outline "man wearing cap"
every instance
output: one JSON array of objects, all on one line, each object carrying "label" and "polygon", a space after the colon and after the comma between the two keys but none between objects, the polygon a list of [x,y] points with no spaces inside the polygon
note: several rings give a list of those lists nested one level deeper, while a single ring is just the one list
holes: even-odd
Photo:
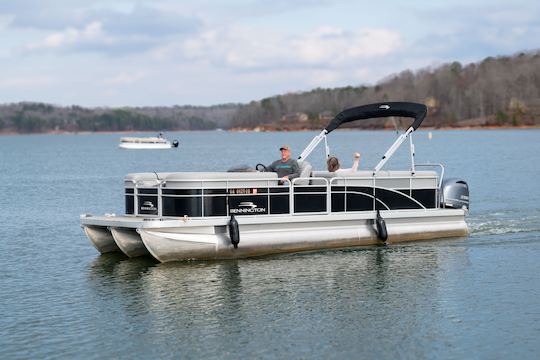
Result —
[{"label": "man wearing cap", "polygon": [[291,156],[291,151],[289,145],[284,145],[280,147],[281,159],[274,161],[271,165],[267,167],[267,170],[271,172],[276,172],[282,183],[284,183],[289,180],[299,177],[300,172],[298,164],[296,160],[290,158]]}]

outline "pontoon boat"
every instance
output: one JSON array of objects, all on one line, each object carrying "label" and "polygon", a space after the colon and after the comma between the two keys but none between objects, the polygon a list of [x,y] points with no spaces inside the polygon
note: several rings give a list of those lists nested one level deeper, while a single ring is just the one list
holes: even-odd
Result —
[{"label": "pontoon boat", "polygon": [[[162,262],[192,259],[225,259],[251,257],[271,254],[354,247],[449,237],[460,237],[469,234],[465,218],[469,208],[469,191],[467,183],[460,179],[445,179],[442,164],[415,164],[412,134],[420,125],[427,113],[427,107],[421,104],[404,102],[386,102],[355,107],[341,112],[312,140],[299,157],[301,176],[281,186],[276,173],[264,171],[264,166],[258,164],[253,172],[204,172],[140,173],[128,174],[125,178],[125,215],[81,215],[81,224],[90,240],[100,253],[120,251],[130,257],[150,255]],[[393,143],[373,170],[342,173],[314,171],[306,159],[322,141],[326,157],[330,155],[327,137],[333,130],[351,121],[389,116],[409,117],[414,119],[412,125]],[[410,167],[400,171],[389,171],[381,169],[407,137],[410,139]]]},{"label": "pontoon boat", "polygon": [[163,138],[161,132],[158,136],[154,137],[121,137],[119,147],[123,149],[167,149],[174,148],[178,147],[179,142],[177,140],[169,141],[167,139]]}]

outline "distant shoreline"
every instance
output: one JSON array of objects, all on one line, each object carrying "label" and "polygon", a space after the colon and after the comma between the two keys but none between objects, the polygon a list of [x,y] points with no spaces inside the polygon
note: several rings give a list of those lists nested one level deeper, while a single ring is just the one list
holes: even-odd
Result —
[{"label": "distant shoreline", "polygon": [[[80,131],[76,132],[70,131],[52,131],[29,133],[24,133],[13,131],[0,130],[0,136],[25,135],[77,135],[100,134],[123,134],[144,133],[153,134],[160,133],[155,131],[141,130],[104,131]],[[451,130],[497,130],[520,129],[540,129],[540,125],[501,126],[491,126],[474,126],[452,127],[423,127],[421,130],[435,131],[440,130],[446,131]],[[210,132],[217,132],[221,131],[232,132],[294,132],[317,131],[321,129],[296,129],[292,130],[286,129],[258,130],[255,128],[237,128],[233,129],[222,129],[200,130],[175,130],[163,131],[164,133],[171,132],[184,132],[188,133],[197,131]],[[356,131],[395,131],[395,128],[373,129],[351,128],[343,128],[339,130]]]}]

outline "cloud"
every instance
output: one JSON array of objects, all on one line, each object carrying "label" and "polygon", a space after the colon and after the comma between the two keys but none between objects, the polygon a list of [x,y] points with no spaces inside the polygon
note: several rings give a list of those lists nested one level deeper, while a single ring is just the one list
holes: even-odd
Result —
[{"label": "cloud", "polygon": [[[95,0],[18,0],[0,2],[0,30],[4,36],[0,49],[0,58],[11,78],[0,79],[4,87],[3,99],[49,98],[53,101],[83,102],[96,104],[173,103],[177,102],[207,104],[224,101],[247,101],[287,91],[308,90],[314,87],[331,87],[373,83],[393,73],[456,60],[464,63],[481,60],[487,56],[497,56],[540,47],[540,2],[489,0],[443,3],[412,2],[405,5],[395,1],[372,3],[353,1],[309,0],[287,1],[242,0],[232,1],[123,0],[119,1]],[[49,77],[29,76],[30,71]],[[149,94],[140,89],[155,89]]]},{"label": "cloud", "polygon": [[104,80],[103,83],[107,85],[129,85],[134,83],[143,78],[144,78],[145,74],[141,71],[136,71],[132,72],[122,72],[115,75]]},{"label": "cloud", "polygon": [[31,12],[24,12],[21,8],[13,6],[0,6],[0,14],[8,14],[10,21],[7,26],[15,30],[22,28],[42,32],[49,32],[40,39],[26,44],[23,49],[29,51],[37,52],[41,50],[71,52],[93,52],[119,56],[123,54],[143,53],[148,50],[197,32],[201,25],[201,20],[196,17],[186,15],[178,11],[143,5],[135,5],[126,7],[122,9],[107,7],[89,7],[83,3],[74,2],[57,8],[47,7],[28,0],[24,2],[35,7]]},{"label": "cloud", "polygon": [[306,84],[312,87],[327,87],[330,85],[337,83],[342,80],[342,76],[341,72],[337,71],[327,70],[317,70],[311,72],[310,76],[305,80]]},{"label": "cloud", "polygon": [[381,79],[407,69],[416,70],[428,67],[436,67],[449,62],[458,61],[464,64],[480,61],[488,56],[510,55],[518,51],[535,49],[540,47],[540,22],[537,15],[540,10],[540,3],[521,6],[513,3],[501,3],[496,1],[492,2],[462,4],[458,5],[454,3],[423,8],[416,11],[416,15],[422,19],[422,28],[427,30],[414,33],[408,32],[404,29],[404,43],[401,50],[389,56],[379,59],[369,66],[375,72],[379,69],[382,74]]},{"label": "cloud", "polygon": [[132,11],[125,13],[111,12],[101,13],[98,17],[103,19],[104,28],[113,35],[142,35],[152,37],[174,36],[188,34],[192,33],[199,29],[201,23],[199,19],[193,16],[187,16],[179,12],[172,12],[146,6],[136,6]]},{"label": "cloud", "polygon": [[58,6],[54,7],[46,3],[36,2],[25,0],[33,11],[28,11],[28,8],[12,6],[8,7],[0,5],[0,15],[10,16],[12,19],[10,25],[14,28],[20,28],[53,31],[60,31],[66,28],[79,28],[93,22],[99,22],[105,31],[113,36],[131,35],[144,35],[150,37],[158,37],[190,33],[197,30],[202,23],[198,17],[183,13],[179,10],[174,10],[136,3],[121,9],[112,7],[93,7],[86,4],[88,2],[73,2],[67,3],[60,1]]},{"label": "cloud", "polygon": [[18,76],[16,77],[12,77],[4,78],[0,79],[0,88],[4,87],[9,88],[33,88],[45,86],[52,84],[54,81],[51,77],[47,76]]},{"label": "cloud", "polygon": [[0,13],[11,17],[12,19],[10,26],[14,28],[33,29],[58,30],[71,26],[80,25],[81,15],[85,10],[85,4],[83,0],[73,0],[68,3],[61,0],[50,0],[46,1],[38,0],[20,0],[16,1],[4,1],[0,2]]},{"label": "cloud", "polygon": [[292,36],[278,32],[266,31],[259,31],[249,28],[232,27],[227,29],[208,31],[195,38],[190,39],[184,43],[183,50],[185,56],[211,59],[215,62],[239,70],[259,70],[281,68],[316,67],[334,67],[351,65],[358,61],[363,61],[384,56],[397,51],[401,44],[401,34],[388,29],[366,28],[351,31],[336,27],[321,27],[317,29]]},{"label": "cloud", "polygon": [[102,25],[98,22],[92,22],[81,29],[71,28],[73,27],[68,28],[63,31],[53,33],[45,37],[42,42],[29,44],[25,47],[27,50],[50,49],[56,49],[75,45],[80,43],[97,42],[109,42],[102,30]]}]

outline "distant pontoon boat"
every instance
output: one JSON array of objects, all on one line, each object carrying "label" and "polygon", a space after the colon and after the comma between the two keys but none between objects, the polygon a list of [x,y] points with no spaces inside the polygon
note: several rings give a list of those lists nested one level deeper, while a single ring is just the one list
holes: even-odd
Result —
[{"label": "distant pontoon boat", "polygon": [[161,132],[157,137],[121,137],[119,147],[125,149],[165,149],[176,148],[179,144],[177,140],[169,141],[163,137]]},{"label": "distant pontoon boat", "polygon": [[[281,186],[276,173],[264,171],[264,166],[258,163],[253,172],[206,172],[136,173],[125,176],[125,215],[81,215],[81,224],[90,240],[100,253],[120,251],[130,257],[150,255],[162,262],[191,259],[223,259],[251,257],[271,254],[354,247],[449,237],[467,236],[468,230],[465,219],[469,206],[469,191],[467,183],[460,179],[445,179],[443,164],[415,164],[412,134],[421,124],[428,110],[423,104],[403,102],[385,102],[356,107],[341,112],[312,140],[299,157],[301,176]],[[312,171],[312,167],[306,160],[319,143],[324,142],[325,157],[329,156],[327,137],[333,130],[350,121],[389,116],[410,117],[414,119],[411,126],[393,143],[373,170],[337,174],[326,171]],[[410,140],[410,168],[398,171],[388,171],[381,169],[408,136]]]}]

